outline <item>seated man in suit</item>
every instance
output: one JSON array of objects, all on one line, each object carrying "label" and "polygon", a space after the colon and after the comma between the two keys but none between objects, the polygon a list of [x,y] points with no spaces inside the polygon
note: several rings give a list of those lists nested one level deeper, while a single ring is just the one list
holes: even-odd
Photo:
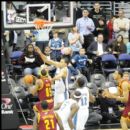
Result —
[{"label": "seated man in suit", "polygon": [[103,38],[104,40],[103,34],[99,33],[101,34],[98,34],[97,38],[97,42],[94,42],[90,44],[87,50],[87,51],[89,54],[93,54],[97,56],[99,56],[103,55],[105,52],[106,54],[107,46],[104,42],[103,44]]},{"label": "seated man in suit", "polygon": [[99,33],[101,34],[98,34],[97,39],[97,41],[90,44],[87,50],[87,53],[90,59],[91,57],[93,60],[94,65],[96,63],[100,69],[101,66],[100,65],[101,57],[102,55],[108,53],[106,52],[107,50],[107,46],[104,42],[103,44],[103,38],[104,40],[103,34]]}]

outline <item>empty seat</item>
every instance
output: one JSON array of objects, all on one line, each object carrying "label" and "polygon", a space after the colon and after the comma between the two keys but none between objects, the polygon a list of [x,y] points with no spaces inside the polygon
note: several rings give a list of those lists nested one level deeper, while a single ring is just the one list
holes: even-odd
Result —
[{"label": "empty seat", "polygon": [[103,84],[104,84],[106,80],[104,75],[100,74],[96,74],[98,73],[91,75],[91,79],[90,80],[91,82],[96,84],[98,86],[96,87],[101,87],[102,85]]},{"label": "empty seat", "polygon": [[119,68],[123,70],[124,71],[130,71],[130,54],[124,53],[122,54],[120,54],[118,59],[119,61]]},{"label": "empty seat", "polygon": [[116,57],[112,54],[104,54],[101,59],[102,69],[103,73],[106,74],[104,73],[109,73],[114,72],[117,68],[117,61]]}]

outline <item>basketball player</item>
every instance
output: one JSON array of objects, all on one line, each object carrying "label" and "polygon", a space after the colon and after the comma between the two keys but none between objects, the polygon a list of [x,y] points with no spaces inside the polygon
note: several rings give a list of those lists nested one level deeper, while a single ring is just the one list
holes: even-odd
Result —
[{"label": "basketball player", "polygon": [[74,118],[74,123],[76,127],[76,130],[84,130],[84,127],[88,119],[89,115],[89,102],[90,102],[94,103],[95,101],[95,97],[90,93],[88,88],[87,88],[86,84],[87,78],[85,81],[86,76],[85,79],[83,75],[79,76],[81,77],[78,77],[77,81],[76,79],[77,88],[76,90],[80,92],[82,96],[80,100],[79,101],[79,109],[77,113]]},{"label": "basketball player", "polygon": [[[53,108],[54,104],[52,91],[52,87],[50,79],[48,74],[46,70],[44,68],[41,72],[42,77],[41,75],[40,79],[37,79],[36,82],[35,87],[32,92],[32,93],[34,96],[37,92],[38,96],[38,97],[40,101],[45,100],[47,100],[48,104],[49,102],[49,107],[50,109]],[[37,104],[36,107],[38,104],[37,102]]]},{"label": "basketball player", "polygon": [[49,110],[48,107],[48,105],[46,101],[42,101],[41,105],[42,107],[42,111],[41,111],[35,115],[33,125],[33,130],[57,130],[57,124],[59,125],[60,129],[61,130],[63,130],[62,122],[61,121],[58,115],[56,115],[58,114],[54,112],[53,109]]},{"label": "basketball player", "polygon": [[[76,114],[79,108],[78,103],[78,102],[81,97],[81,93],[79,91],[75,91],[73,95],[72,94],[72,98],[65,100],[61,105],[61,106],[59,105],[60,108],[55,112],[57,113],[59,117],[62,122],[62,123],[64,130],[73,130],[75,127],[72,120],[73,120],[74,115]],[[58,108],[57,106],[56,109]]]},{"label": "basketball player", "polygon": [[55,87],[54,90],[55,88],[54,99],[54,106],[58,106],[56,105],[61,104],[64,100],[69,98],[68,85],[68,69],[67,67],[69,63],[69,58],[65,56],[61,58],[60,62],[58,62],[51,60],[47,59],[47,57],[46,56],[42,54],[41,50],[37,47],[35,47],[35,49],[37,52],[41,57],[44,62],[48,64],[53,65],[58,68],[57,71],[58,71],[55,77],[53,79],[52,77],[52,82],[57,81],[53,84],[55,84],[54,87]]},{"label": "basketball player", "polygon": [[129,75],[128,72],[124,72],[122,77],[121,79],[121,75],[120,71],[115,71],[114,75],[114,79],[118,81],[118,92],[116,94],[112,94],[108,91],[104,91],[104,96],[107,96],[105,97],[116,99],[117,101],[121,101],[121,102],[125,103],[125,109],[123,110],[120,122],[121,124],[122,130],[128,130],[128,128],[130,125],[130,81],[128,80],[129,78],[128,79]]}]

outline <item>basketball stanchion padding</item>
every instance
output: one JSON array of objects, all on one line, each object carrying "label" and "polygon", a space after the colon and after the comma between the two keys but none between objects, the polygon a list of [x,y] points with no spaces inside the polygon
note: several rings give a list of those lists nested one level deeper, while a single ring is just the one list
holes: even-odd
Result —
[{"label": "basketball stanchion padding", "polygon": [[19,125],[19,130],[33,130],[33,125],[21,125],[20,127]]}]

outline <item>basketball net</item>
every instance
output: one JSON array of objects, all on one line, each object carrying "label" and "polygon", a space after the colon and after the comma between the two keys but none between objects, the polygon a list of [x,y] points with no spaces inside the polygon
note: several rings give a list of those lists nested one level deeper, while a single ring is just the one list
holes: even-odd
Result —
[{"label": "basketball net", "polygon": [[[43,28],[47,26],[44,26],[48,24],[53,24],[51,23],[53,22],[41,19],[36,19],[36,21],[35,19],[33,23],[34,25],[37,30],[41,29],[45,29]],[[52,25],[50,25],[50,26],[51,26]]]}]

